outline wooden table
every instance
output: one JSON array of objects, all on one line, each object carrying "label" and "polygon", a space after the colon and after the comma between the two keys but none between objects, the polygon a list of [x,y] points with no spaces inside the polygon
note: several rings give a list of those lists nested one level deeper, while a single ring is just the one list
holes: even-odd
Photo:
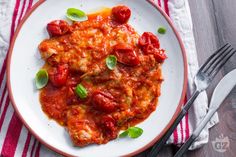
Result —
[{"label": "wooden table", "polygon": [[[194,28],[194,33],[196,44],[198,56],[199,63],[201,64],[218,48],[225,43],[230,42],[236,49],[236,0],[189,0],[190,7]],[[197,150],[187,152],[186,157],[236,157],[236,87],[233,91],[223,103],[218,111],[220,120],[219,124],[214,127],[210,130],[210,135],[209,142],[201,148]],[[207,91],[208,96],[209,100],[215,87],[221,78],[226,74],[232,70],[236,68],[236,55],[234,55],[217,76]],[[212,142],[216,140],[222,133],[225,138],[229,137],[229,145],[224,153],[216,151],[213,147]],[[172,157],[178,148],[174,146],[166,146],[160,153],[157,157]],[[137,156],[138,157],[142,157],[146,156],[148,150]],[[220,145],[217,146],[220,148]]]}]

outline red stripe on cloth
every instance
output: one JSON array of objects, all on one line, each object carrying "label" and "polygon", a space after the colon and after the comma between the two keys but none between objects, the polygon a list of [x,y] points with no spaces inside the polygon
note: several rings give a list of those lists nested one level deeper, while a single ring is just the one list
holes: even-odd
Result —
[{"label": "red stripe on cloth", "polygon": [[189,126],[189,118],[188,111],[185,118],[186,127],[185,131],[186,137],[184,143],[188,138],[189,140],[189,131],[190,133]]},{"label": "red stripe on cloth", "polygon": [[36,150],[35,157],[39,157],[40,155],[41,142],[40,144],[39,142]]},{"label": "red stripe on cloth", "polygon": [[168,4],[168,0],[164,0],[164,6],[166,14],[169,16],[169,11]]},{"label": "red stripe on cloth", "polygon": [[28,131],[27,137],[23,150],[22,157],[26,157],[27,155],[28,150],[31,138],[31,135]]},{"label": "red stripe on cloth", "polygon": [[[186,120],[186,115],[181,121],[180,125],[181,129],[181,142],[179,143],[184,143],[185,141],[186,136],[185,137],[184,139],[184,134],[186,135],[186,133],[184,132],[183,127],[183,123],[185,123],[185,129],[186,131],[186,125],[187,127]],[[187,96],[185,96],[184,100],[184,104],[186,104],[187,100]]]},{"label": "red stripe on cloth", "polygon": [[23,4],[20,15],[18,19],[18,22],[17,24],[18,26],[22,18],[25,8],[26,0],[24,0]]},{"label": "red stripe on cloth", "polygon": [[173,140],[174,144],[176,144],[178,143],[178,134],[177,129],[175,129],[173,134],[174,138],[174,142]]},{"label": "red stripe on cloth", "polygon": [[33,155],[34,150],[36,143],[36,139],[34,139],[34,142],[31,150],[30,157],[34,156]]},{"label": "red stripe on cloth", "polygon": [[10,100],[8,94],[7,96],[4,108],[0,119],[0,131],[1,129],[6,115],[7,109],[9,105]]},{"label": "red stripe on cloth", "polygon": [[18,11],[20,4],[20,0],[16,0],[16,2],[13,15],[11,28],[10,39],[10,43],[12,39],[14,34],[15,28],[15,24],[18,13]]},{"label": "red stripe on cloth", "polygon": [[33,0],[30,0],[27,8],[27,12],[31,9],[33,2]]},{"label": "red stripe on cloth", "polygon": [[14,112],[9,125],[5,139],[3,145],[1,153],[1,155],[6,156],[13,157],[15,153],[18,141],[21,131],[23,125],[22,124],[18,118],[16,114],[16,112]]},{"label": "red stripe on cloth", "polygon": [[181,139],[180,143],[183,143],[183,135],[184,137],[183,132],[183,119],[180,123],[180,127]]},{"label": "red stripe on cloth", "polygon": [[161,8],[161,0],[158,0],[158,4]]},{"label": "red stripe on cloth", "polygon": [[1,107],[3,102],[6,92],[7,87],[5,83],[5,85],[4,90],[3,90],[0,102],[0,109]]},{"label": "red stripe on cloth", "polygon": [[2,63],[2,68],[0,74],[0,88],[1,88],[4,77],[6,68],[7,56],[4,60],[3,65]]},{"label": "red stripe on cloth", "polygon": [[[16,0],[16,2],[13,14],[11,27],[10,36],[10,43],[12,39],[14,34],[15,28],[15,24],[18,12],[18,11],[20,4],[20,0]],[[0,86],[1,88],[3,78],[6,70],[6,65],[7,61],[8,51],[7,53],[3,63],[0,75]]]}]

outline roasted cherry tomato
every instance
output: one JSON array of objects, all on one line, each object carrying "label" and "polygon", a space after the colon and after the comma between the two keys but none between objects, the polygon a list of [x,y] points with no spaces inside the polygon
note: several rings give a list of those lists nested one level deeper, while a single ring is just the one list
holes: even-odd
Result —
[{"label": "roasted cherry tomato", "polygon": [[154,55],[155,58],[157,62],[162,63],[167,57],[164,50],[159,48],[161,47],[160,46],[158,38],[153,34],[150,32],[144,32],[142,36],[139,39],[139,45],[141,48],[144,54],[150,54]]},{"label": "roasted cherry tomato", "polygon": [[114,48],[114,53],[117,58],[118,62],[131,66],[135,66],[139,64],[140,62],[139,58],[135,51],[130,45],[126,44],[117,44]]},{"label": "roasted cherry tomato", "polygon": [[55,20],[47,24],[47,30],[49,34],[51,37],[64,35],[65,34],[70,30],[70,26],[69,25],[66,21],[60,20]]},{"label": "roasted cherry tomato", "polygon": [[67,79],[69,71],[68,69],[68,65],[66,64],[62,65],[58,65],[57,67],[52,68],[49,72],[49,78],[52,84],[57,87],[60,87],[66,84]]},{"label": "roasted cherry tomato", "polygon": [[98,110],[103,112],[110,113],[114,111],[115,111],[115,110],[117,106],[116,102],[114,100],[113,96],[111,94],[99,91],[97,91],[93,93],[92,100],[93,107]]},{"label": "roasted cherry tomato", "polygon": [[160,46],[159,40],[158,39],[153,33],[149,32],[144,32],[140,38],[139,39],[139,45],[141,48],[147,46],[147,45],[151,45],[156,48],[159,48]]},{"label": "roasted cherry tomato", "polygon": [[107,115],[105,117],[104,115],[101,119],[101,124],[103,131],[106,135],[107,136],[108,136],[112,139],[116,138],[117,136],[117,130],[116,126],[115,121],[112,117],[113,116]]},{"label": "roasted cherry tomato", "polygon": [[115,6],[117,7],[113,7],[112,10],[112,14],[114,18],[115,21],[121,24],[122,24],[126,23],[129,19],[131,15],[131,10],[126,6]]}]

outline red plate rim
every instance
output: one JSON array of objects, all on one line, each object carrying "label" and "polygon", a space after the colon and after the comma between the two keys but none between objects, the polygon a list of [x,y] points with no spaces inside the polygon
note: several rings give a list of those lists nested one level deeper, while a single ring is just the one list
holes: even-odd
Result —
[{"label": "red plate rim", "polygon": [[[167,125],[161,132],[158,136],[154,138],[151,142],[139,149],[131,153],[124,155],[125,156],[133,156],[147,149],[157,142],[165,133],[170,127],[174,122],[181,110],[182,105],[184,104],[184,100],[186,95],[187,87],[187,65],[186,52],[182,41],[178,32],[177,31],[168,15],[158,6],[152,1],[150,0],[145,0],[147,1],[159,11],[165,18],[171,27],[175,34],[181,47],[184,64],[184,79],[183,88],[180,100],[177,108],[174,115],[173,116],[170,121]],[[28,18],[42,3],[46,1],[47,0],[39,0],[29,11],[24,17],[19,25],[16,30],[9,48],[9,51],[7,63],[7,86],[11,102],[12,102],[13,107],[17,114],[19,118],[30,132],[35,136],[38,141],[39,139],[39,141],[50,149],[62,155],[67,156],[73,156],[60,150],[51,145],[50,145],[45,141],[37,134],[34,131],[26,122],[23,118],[18,109],[14,100],[14,98],[12,92],[10,81],[10,66],[12,53],[15,42],[16,39],[24,23]]]}]

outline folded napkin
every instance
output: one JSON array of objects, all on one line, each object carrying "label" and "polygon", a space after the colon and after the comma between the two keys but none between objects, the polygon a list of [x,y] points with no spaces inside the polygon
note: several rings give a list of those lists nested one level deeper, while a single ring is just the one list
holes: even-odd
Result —
[{"label": "folded napkin", "polygon": [[[188,88],[187,97],[191,96],[195,89],[194,84],[194,77],[197,72],[199,68],[198,63],[195,43],[193,33],[192,20],[189,7],[188,0],[164,0],[164,2],[167,1],[168,5],[169,15],[178,31],[179,32],[185,47],[188,65]],[[172,136],[168,141],[169,143],[180,144],[185,142],[199,123],[203,118],[206,114],[208,109],[208,101],[207,97],[206,92],[202,92],[195,101],[193,106],[177,128]],[[219,114],[215,114],[208,124],[203,130],[200,135],[190,148],[191,149],[195,149],[199,147],[208,142],[209,136],[209,128],[210,128],[219,122],[218,115]],[[160,1],[162,0],[157,0]]]},{"label": "folded napkin", "polygon": [[[14,34],[16,28],[24,15],[38,0],[0,0],[0,18],[2,22],[0,24],[0,92],[0,156],[7,157],[20,156],[24,157],[33,156],[37,157],[41,156],[44,157],[46,156],[55,157],[60,155],[48,149],[37,141],[28,131],[23,125],[21,121],[18,118],[11,104],[6,86],[6,61],[9,44]],[[188,91],[187,96],[191,95],[194,89],[193,82],[193,78],[198,68],[198,63],[192,27],[192,23],[188,1],[189,0],[151,0],[157,5],[158,5],[169,15],[181,36],[186,50],[188,63]],[[207,111],[207,97],[204,91],[197,99],[188,114],[186,115],[169,140],[168,143],[173,143],[177,145],[185,142],[191,134],[194,129],[199,122],[205,115]],[[202,132],[196,142],[192,145],[192,149],[199,147],[203,144],[208,142],[208,138],[209,134],[208,129],[218,122],[218,117],[216,114],[211,120],[209,124]]]}]

